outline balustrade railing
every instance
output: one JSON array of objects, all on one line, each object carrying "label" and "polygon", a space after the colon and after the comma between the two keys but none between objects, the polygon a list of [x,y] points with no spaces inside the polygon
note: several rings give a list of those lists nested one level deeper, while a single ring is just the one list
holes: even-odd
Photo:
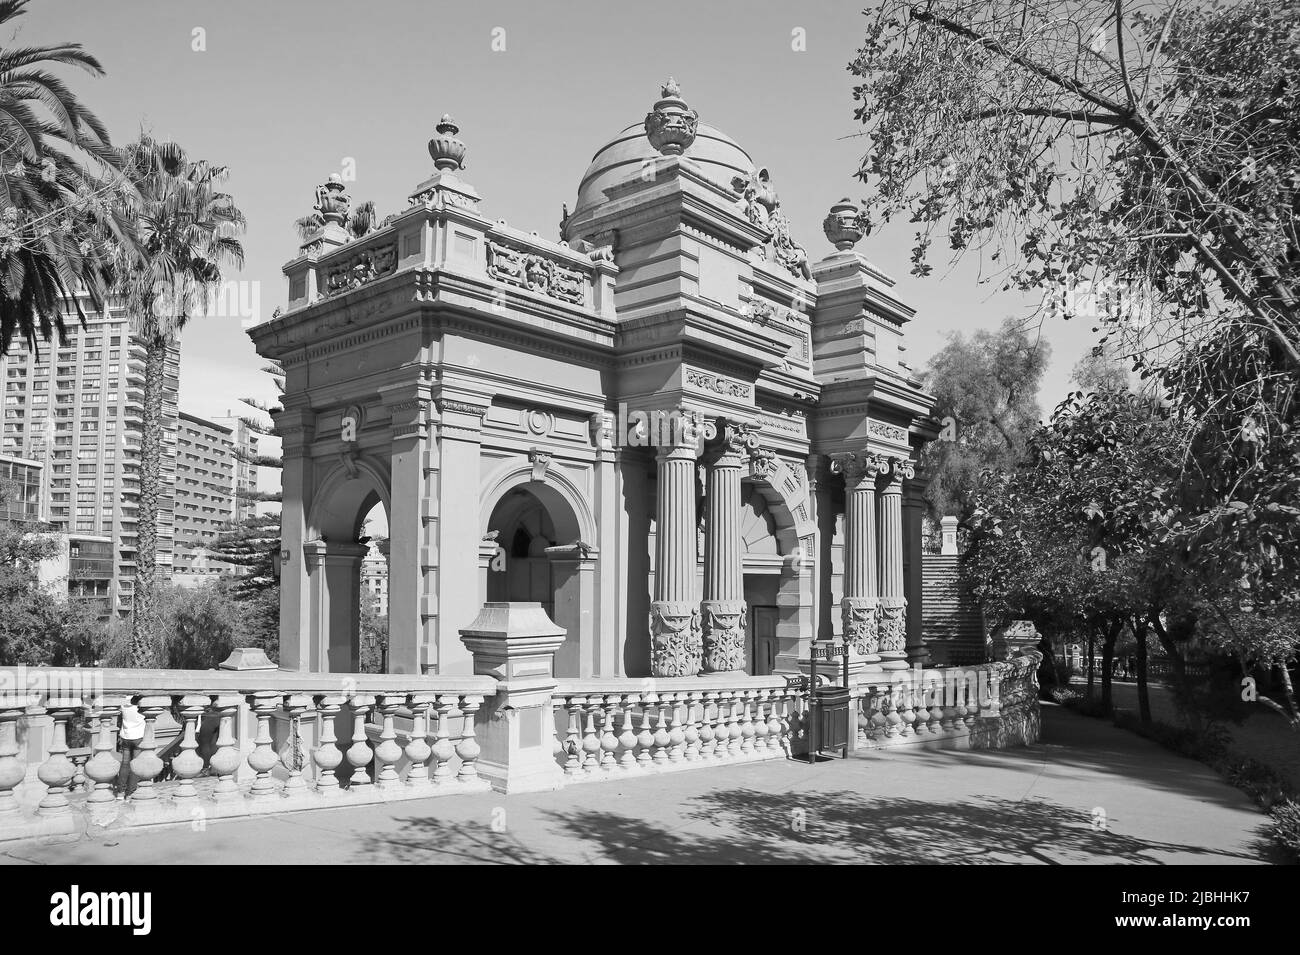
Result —
[{"label": "balustrade railing", "polygon": [[[101,824],[123,814],[142,822],[192,819],[199,808],[206,815],[226,816],[305,807],[337,801],[383,801],[489,788],[479,777],[475,717],[485,699],[496,694],[496,682],[487,676],[459,678],[245,671],[93,670],[0,668],[0,838],[20,836],[32,829],[76,828],[78,812]],[[133,793],[118,792],[122,709],[134,703],[145,725],[128,767],[136,782]],[[91,753],[80,768],[69,756],[69,731],[84,722]],[[165,734],[175,755],[165,764],[160,747]],[[40,759],[33,778],[30,768],[33,755]]]},{"label": "balustrade railing", "polygon": [[554,753],[567,783],[612,777],[622,774],[683,769],[709,765],[789,757],[802,720],[805,694],[789,686],[785,677],[751,677],[744,676],[641,680],[594,680],[559,684],[553,694],[556,730]]}]

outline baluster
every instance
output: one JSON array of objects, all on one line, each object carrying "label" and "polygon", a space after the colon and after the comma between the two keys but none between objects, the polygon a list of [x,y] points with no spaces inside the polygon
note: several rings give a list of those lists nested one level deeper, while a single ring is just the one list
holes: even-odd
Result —
[{"label": "baluster", "polygon": [[733,716],[730,700],[730,694],[726,691],[719,691],[717,695],[717,719],[715,729],[714,758],[720,760],[725,759],[729,756],[730,736],[730,726]]},{"label": "baluster", "polygon": [[899,737],[901,732],[902,720],[899,710],[899,688],[897,684],[891,684],[882,691],[881,705],[884,718],[883,730],[884,734],[884,740],[893,740]]},{"label": "baluster", "polygon": [[613,771],[617,765],[615,754],[619,745],[618,738],[614,731],[614,716],[619,697],[615,695],[608,695],[603,698],[602,717],[602,734],[600,740],[602,754],[600,760],[601,771],[608,772]]},{"label": "baluster", "polygon": [[755,734],[750,708],[752,691],[743,691],[738,694],[740,705],[740,717],[738,724],[740,731],[739,752],[741,756],[747,758],[753,755],[754,749],[753,741]]},{"label": "baluster", "polygon": [[215,800],[230,800],[241,797],[234,776],[242,760],[236,745],[234,726],[242,698],[236,695],[216,695],[215,705],[220,715],[216,750],[209,763],[210,770],[217,774],[217,783],[212,794]]},{"label": "baluster", "polygon": [[589,775],[597,771],[599,767],[601,747],[600,739],[595,728],[596,714],[600,707],[602,698],[598,696],[591,696],[586,699],[584,729],[582,744],[583,757],[582,762],[582,768],[584,773]]},{"label": "baluster", "polygon": [[413,724],[410,738],[404,752],[409,762],[405,785],[411,789],[424,790],[432,786],[428,762],[432,755],[432,748],[428,741],[429,731],[428,717],[430,708],[437,698],[431,694],[412,694],[409,699],[409,705],[413,715]]},{"label": "baluster", "polygon": [[791,706],[797,697],[787,689],[780,697],[779,701],[780,707],[779,721],[780,725],[779,735],[782,748],[788,758],[792,754]]},{"label": "baluster", "polygon": [[928,734],[929,711],[927,705],[927,687],[922,680],[918,687],[915,676],[912,684],[915,703],[913,713],[913,731],[918,736],[924,736]]},{"label": "baluster", "polygon": [[624,750],[618,762],[623,770],[630,771],[637,767],[636,747],[638,740],[634,727],[633,694],[623,694],[622,699],[621,726],[622,731],[618,741]]},{"label": "baluster", "polygon": [[478,776],[476,761],[480,753],[480,747],[476,740],[474,720],[482,701],[482,696],[465,696],[461,708],[463,716],[462,725],[462,735],[456,746],[456,753],[462,761],[458,776],[459,781],[466,783],[476,780]]},{"label": "baluster", "polygon": [[741,693],[737,691],[728,691],[728,698],[731,704],[728,716],[728,734],[727,757],[732,758],[738,758],[741,753],[743,734],[741,722]]},{"label": "baluster", "polygon": [[989,692],[987,705],[981,708],[985,711],[980,714],[988,718],[998,718],[1001,714],[1001,696],[1000,692],[1001,674],[994,664],[989,673]]},{"label": "baluster", "polygon": [[973,678],[966,681],[966,710],[964,720],[968,730],[973,729],[980,714],[981,703],[978,674],[973,674]]},{"label": "baluster", "polygon": [[684,694],[675,693],[667,696],[670,717],[669,730],[669,747],[668,754],[669,762],[675,764],[682,762],[684,754],[685,733],[680,715]]},{"label": "baluster", "polygon": [[433,750],[433,757],[437,761],[433,775],[434,785],[445,785],[454,778],[451,762],[456,752],[450,736],[450,714],[455,708],[459,699],[456,694],[440,694],[437,698],[438,729]]},{"label": "baluster", "polygon": [[[114,803],[113,784],[118,774],[119,764],[113,754],[116,748],[115,731],[121,703],[118,699],[101,699],[96,702],[94,717],[98,722],[98,729],[93,744],[93,754],[86,764],[84,772],[93,783],[93,787],[87,798],[88,804]],[[3,815],[3,783],[0,779],[0,815]],[[3,742],[0,741],[0,762],[3,762]],[[4,720],[3,709],[5,704],[0,703],[0,720]],[[3,723],[0,723],[0,740],[3,734]],[[0,777],[3,777],[3,768],[0,768]]]},{"label": "baluster", "polygon": [[954,732],[954,720],[957,715],[955,700],[954,685],[945,671],[941,682],[942,704],[941,731],[950,735]]},{"label": "baluster", "polygon": [[767,690],[754,690],[754,756],[767,756]]},{"label": "baluster", "polygon": [[374,752],[369,744],[366,729],[366,717],[375,702],[375,696],[355,693],[348,699],[353,718],[352,729],[352,745],[346,750],[345,756],[350,767],[348,782],[348,789],[363,792],[373,783],[367,770],[374,758]]},{"label": "baluster", "polygon": [[[172,761],[172,769],[179,781],[173,796],[176,806],[190,806],[199,797],[193,780],[203,771],[203,760],[197,753],[197,727],[211,700],[205,695],[183,695],[174,698],[174,702],[181,712],[182,724],[182,739],[178,756]],[[91,801],[105,801],[105,797],[95,800]],[[110,791],[106,798],[112,799]]]},{"label": "baluster", "polygon": [[76,773],[76,767],[67,755],[67,724],[81,704],[79,698],[51,696],[44,705],[53,722],[51,739],[47,758],[38,769],[37,778],[48,787],[38,806],[38,814],[45,816],[61,815],[70,811],[68,797],[69,789]]},{"label": "baluster", "polygon": [[936,736],[942,735],[943,731],[942,721],[944,712],[942,687],[941,683],[932,676],[929,685],[929,722],[927,728],[930,734]]},{"label": "baluster", "polygon": [[582,771],[582,755],[581,736],[582,708],[585,698],[581,697],[566,697],[565,702],[568,718],[568,724],[564,749],[566,756],[564,771],[565,775],[571,777],[579,775]]},{"label": "baluster", "polygon": [[405,695],[384,694],[377,698],[377,705],[381,718],[381,727],[379,743],[375,748],[374,754],[378,766],[375,781],[378,790],[390,790],[398,786],[401,781],[396,766],[402,755],[402,748],[396,743],[395,716],[405,701]]},{"label": "baluster", "polygon": [[306,757],[302,744],[301,727],[301,718],[312,708],[312,697],[302,694],[291,694],[282,698],[282,708],[288,717],[285,743],[281,749],[279,756],[281,764],[286,768],[288,775],[283,787],[283,793],[286,797],[301,794],[308,790],[307,781],[303,773]]},{"label": "baluster", "polygon": [[768,700],[771,704],[767,712],[767,748],[774,754],[778,754],[781,750],[781,699],[784,695],[784,691],[771,689],[768,693]]},{"label": "baluster", "polygon": [[701,721],[699,729],[700,742],[699,747],[699,759],[708,759],[713,757],[716,737],[715,730],[716,716],[715,693],[704,691],[701,695]]},{"label": "baluster", "polygon": [[129,763],[138,780],[137,788],[131,797],[132,802],[150,804],[160,798],[155,784],[165,765],[156,753],[156,721],[159,715],[170,707],[170,696],[146,696],[140,698],[137,705],[145,721],[144,733],[136,757]]},{"label": "baluster", "polygon": [[867,746],[870,737],[871,719],[871,696],[869,687],[859,685],[855,691],[857,695],[853,700],[854,710],[854,729],[858,748]]},{"label": "baluster", "polygon": [[684,757],[687,762],[697,762],[700,758],[700,721],[697,717],[697,710],[700,705],[700,694],[692,691],[685,694],[686,722],[683,733],[685,748]]},{"label": "baluster", "polygon": [[655,735],[651,728],[651,706],[657,698],[653,693],[644,693],[640,695],[641,717],[641,729],[638,737],[639,751],[637,757],[637,765],[643,769],[648,769],[652,764],[652,749],[655,739]]},{"label": "baluster", "polygon": [[652,695],[655,709],[655,723],[653,763],[661,768],[668,763],[668,748],[671,741],[671,737],[668,728],[668,722],[665,712],[666,706],[664,702],[665,697]]},{"label": "baluster", "polygon": [[319,724],[318,745],[313,755],[317,768],[316,789],[323,796],[338,796],[341,786],[337,771],[343,760],[343,753],[338,744],[336,721],[346,700],[346,695],[333,695],[319,695],[315,697]]},{"label": "baluster", "polygon": [[255,715],[257,728],[253,749],[248,758],[249,766],[257,772],[249,793],[254,800],[267,799],[277,796],[277,790],[272,772],[280,760],[274,749],[270,726],[272,717],[281,704],[282,696],[274,691],[256,691],[248,696],[249,704]]}]

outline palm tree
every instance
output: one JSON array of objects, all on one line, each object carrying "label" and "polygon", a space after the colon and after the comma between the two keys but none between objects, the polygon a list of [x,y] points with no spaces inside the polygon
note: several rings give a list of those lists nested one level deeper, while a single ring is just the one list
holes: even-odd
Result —
[{"label": "palm tree", "polygon": [[144,667],[152,664],[158,644],[154,597],[156,574],[157,515],[161,488],[161,462],[164,428],[163,400],[165,367],[169,349],[176,347],[180,334],[191,317],[201,314],[228,266],[242,267],[244,250],[237,237],[246,221],[230,195],[220,191],[229,169],[200,160],[191,161],[180,146],[144,135],[123,150],[126,170],[139,196],[130,205],[137,249],[123,251],[118,287],[131,318],[134,334],[142,339],[146,350],[137,531],[136,577],[131,648],[133,665]]},{"label": "palm tree", "polygon": [[[376,209],[374,202],[368,200],[349,210],[345,227],[353,239],[362,238],[379,226]],[[295,221],[295,226],[301,240],[306,241],[325,225],[325,221],[319,212],[313,212],[305,216],[301,217]]]},{"label": "palm tree", "polygon": [[[72,65],[97,76],[104,74],[99,62],[76,43],[0,48],[0,355],[6,352],[17,334],[34,347],[56,333],[64,340],[64,309],[71,303],[84,326],[85,314],[76,292],[87,292],[93,309],[98,310],[111,280],[115,246],[132,242],[116,209],[124,187],[120,155],[112,149],[106,129],[50,68]],[[28,0],[0,1],[0,28],[24,13]]]}]

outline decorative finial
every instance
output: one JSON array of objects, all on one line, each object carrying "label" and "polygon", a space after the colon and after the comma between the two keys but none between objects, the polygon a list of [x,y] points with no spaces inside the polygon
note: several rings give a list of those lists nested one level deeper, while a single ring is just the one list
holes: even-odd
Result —
[{"label": "decorative finial", "polygon": [[324,184],[316,188],[316,202],[314,208],[326,225],[333,223],[341,226],[345,224],[349,213],[351,199],[346,190],[341,176],[337,173],[331,173]]},{"label": "decorative finial", "polygon": [[832,206],[829,213],[823,222],[824,233],[829,241],[841,252],[849,252],[865,233],[860,211],[855,203],[849,198],[845,197]]},{"label": "decorative finial", "polygon": [[441,172],[454,172],[464,168],[463,163],[466,152],[466,145],[457,138],[460,129],[450,114],[444,114],[435,128],[438,135],[429,140],[428,149],[437,169]]},{"label": "decorative finial", "polygon": [[665,155],[680,155],[694,142],[698,124],[698,113],[682,100],[679,85],[670,77],[661,88],[662,97],[645,119],[646,136],[657,151]]}]

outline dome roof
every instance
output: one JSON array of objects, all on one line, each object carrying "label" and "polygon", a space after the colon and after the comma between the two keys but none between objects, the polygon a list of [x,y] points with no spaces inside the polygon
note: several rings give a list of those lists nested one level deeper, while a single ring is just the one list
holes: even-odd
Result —
[{"label": "dome roof", "polygon": [[[604,190],[635,176],[645,161],[660,158],[660,154],[648,140],[643,122],[626,128],[596,152],[579,186],[575,214],[605,201]],[[748,177],[754,168],[753,161],[747,152],[726,134],[701,121],[694,141],[683,156],[697,163],[708,178],[728,186],[734,176]]]}]

